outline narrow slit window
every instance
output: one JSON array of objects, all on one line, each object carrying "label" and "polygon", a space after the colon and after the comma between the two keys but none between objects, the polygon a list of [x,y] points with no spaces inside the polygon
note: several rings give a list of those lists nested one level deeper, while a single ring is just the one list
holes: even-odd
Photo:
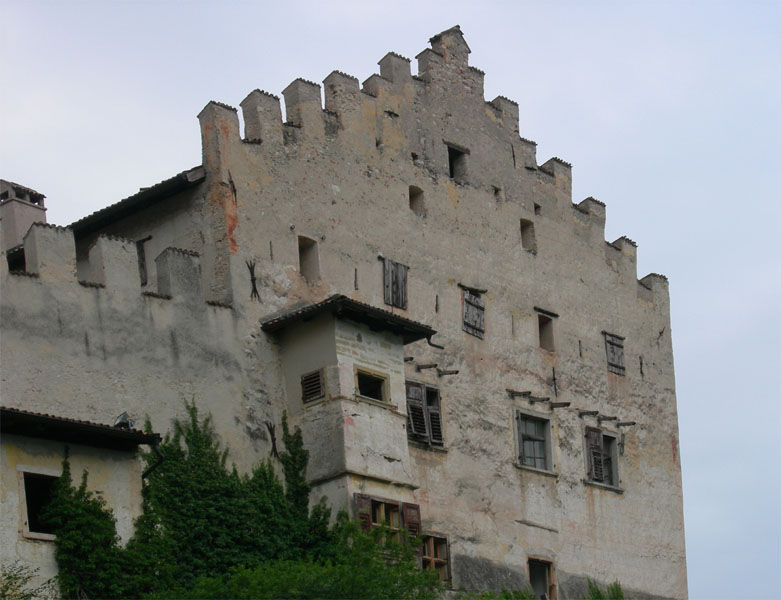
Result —
[{"label": "narrow slit window", "polygon": [[538,314],[539,344],[542,349],[552,352],[555,350],[554,342],[553,319],[543,314]]},{"label": "narrow slit window", "polygon": [[529,252],[536,253],[537,247],[534,225],[532,221],[525,219],[520,219],[520,225],[521,239],[522,247]]},{"label": "narrow slit window", "polygon": [[299,235],[298,240],[299,262],[299,270],[302,277],[310,284],[317,282],[320,278],[320,272],[318,250],[316,241]]},{"label": "narrow slit window", "polygon": [[447,145],[448,151],[449,174],[450,178],[457,182],[460,182],[465,179],[467,171],[466,159],[467,153],[463,150]]}]

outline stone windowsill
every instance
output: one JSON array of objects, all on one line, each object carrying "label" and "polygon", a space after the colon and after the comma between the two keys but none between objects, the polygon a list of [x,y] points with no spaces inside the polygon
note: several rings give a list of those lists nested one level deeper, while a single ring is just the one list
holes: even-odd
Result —
[{"label": "stone windowsill", "polygon": [[622,488],[605,484],[599,482],[583,479],[582,482],[585,485],[613,492],[618,494],[622,494],[625,492]]},{"label": "stone windowsill", "polygon": [[515,461],[514,466],[520,470],[527,471],[541,475],[558,479],[559,477],[559,473],[552,471],[540,469],[521,464]]},{"label": "stone windowsill", "polygon": [[57,537],[53,534],[43,533],[39,532],[35,532],[23,531],[22,534],[25,539],[35,540],[42,541],[55,541]]},{"label": "stone windowsill", "polygon": [[415,440],[408,438],[408,445],[415,448],[428,451],[440,453],[448,453],[448,449],[443,446],[439,446]]}]

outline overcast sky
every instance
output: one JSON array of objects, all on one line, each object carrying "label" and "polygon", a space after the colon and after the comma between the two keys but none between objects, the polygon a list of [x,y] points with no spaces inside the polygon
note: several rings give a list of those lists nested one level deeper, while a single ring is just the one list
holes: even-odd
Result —
[{"label": "overcast sky", "polygon": [[376,62],[391,50],[413,59],[436,33],[459,23],[472,50],[469,63],[485,71],[486,99],[502,95],[519,102],[521,135],[538,142],[538,163],[556,155],[573,164],[573,201],[593,196],[607,204],[606,238],[629,237],[638,242],[638,276],[655,271],[669,276],[683,474],[689,585],[691,598],[781,598],[780,557],[781,470],[779,372],[781,366],[780,201],[781,189],[781,18],[778,1],[460,2],[391,1],[267,2],[21,2],[0,0],[0,176],[45,193],[49,222],[64,225],[201,162],[197,113],[210,99],[236,106],[255,87],[278,95],[297,76],[320,82],[335,68],[364,80],[378,70]]}]

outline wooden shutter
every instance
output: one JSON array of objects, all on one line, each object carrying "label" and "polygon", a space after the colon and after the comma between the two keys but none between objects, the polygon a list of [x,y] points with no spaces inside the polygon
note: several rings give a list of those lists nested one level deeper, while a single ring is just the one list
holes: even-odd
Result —
[{"label": "wooden shutter", "polygon": [[392,262],[392,272],[393,276],[392,287],[392,305],[403,309],[407,309],[407,276],[408,266],[401,264]]},{"label": "wooden shutter", "polygon": [[426,388],[426,395],[427,413],[430,429],[429,433],[431,444],[440,445],[444,443],[442,427],[442,421],[440,400],[439,391],[435,388]]},{"label": "wooden shutter", "polygon": [[405,528],[411,536],[416,536],[420,535],[422,529],[421,524],[420,509],[419,505],[411,503],[402,503],[402,513],[403,523]]},{"label": "wooden shutter", "polygon": [[590,427],[586,427],[586,440],[589,472],[588,473],[589,479],[600,482],[604,479],[603,451],[602,442],[602,434],[600,429]]},{"label": "wooden shutter", "polygon": [[325,393],[323,375],[323,369],[317,371],[305,374],[301,376],[302,399],[304,403],[319,399],[324,397]]},{"label": "wooden shutter", "polygon": [[483,299],[479,296],[465,289],[464,292],[463,317],[463,329],[476,337],[483,338],[484,332],[484,313],[485,305]]},{"label": "wooden shutter", "polygon": [[605,341],[607,362],[609,370],[615,373],[624,375],[625,370],[624,364],[623,343],[623,338],[609,333],[605,333]]},{"label": "wooden shutter", "polygon": [[360,523],[361,528],[368,532],[372,527],[371,499],[368,495],[354,493],[355,509],[355,514]]},{"label": "wooden shutter", "polygon": [[383,277],[384,299],[385,304],[393,306],[393,295],[392,291],[393,273],[393,262],[387,259],[383,259]]},{"label": "wooden shutter", "polygon": [[406,382],[408,426],[408,433],[412,437],[426,441],[428,441],[428,431],[426,423],[425,402],[424,393],[425,387],[421,384]]}]

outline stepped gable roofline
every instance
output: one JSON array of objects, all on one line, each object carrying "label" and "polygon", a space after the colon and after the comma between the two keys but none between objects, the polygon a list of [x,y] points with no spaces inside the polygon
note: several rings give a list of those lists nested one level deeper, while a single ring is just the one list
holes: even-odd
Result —
[{"label": "stepped gable roofline", "polygon": [[149,188],[142,188],[139,192],[116,203],[95,212],[73,223],[69,227],[74,231],[74,235],[78,238],[100,229],[106,225],[144,209],[164,199],[199,183],[205,179],[205,169],[200,165],[180,173]]},{"label": "stepped gable roofline", "polygon": [[436,43],[440,39],[445,35],[449,33],[456,33],[460,35],[464,41],[467,51],[471,53],[471,50],[465,40],[462,32],[459,25],[456,25],[439,33],[431,37],[428,41],[432,44]]},{"label": "stepped gable roofline", "polygon": [[335,317],[354,321],[368,325],[372,330],[389,331],[402,336],[405,345],[422,339],[431,338],[437,331],[425,325],[390,312],[349,298],[343,295],[333,295],[324,301],[295,308],[271,316],[261,321],[261,329],[268,333],[276,333],[299,321],[308,320],[323,313],[329,312]]},{"label": "stepped gable roofline", "polygon": [[162,437],[156,433],[146,433],[140,430],[120,428],[97,423],[6,407],[0,407],[0,432],[55,441],[123,451],[135,451],[139,445],[157,445]]}]

